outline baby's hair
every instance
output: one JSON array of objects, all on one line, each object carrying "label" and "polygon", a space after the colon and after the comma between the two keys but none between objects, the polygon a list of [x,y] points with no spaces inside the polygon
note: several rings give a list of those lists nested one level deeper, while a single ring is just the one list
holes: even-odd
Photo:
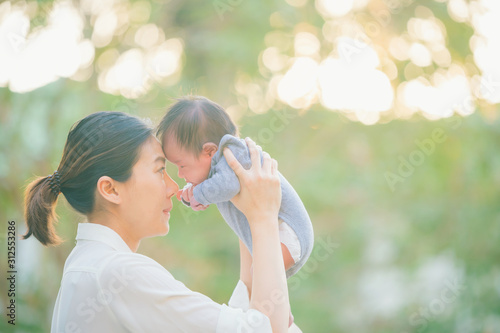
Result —
[{"label": "baby's hair", "polygon": [[164,144],[164,139],[171,136],[176,139],[177,143],[186,150],[192,152],[197,155],[201,152],[203,145],[208,142],[212,142],[218,145],[223,136],[227,134],[237,135],[237,128],[225,110],[218,104],[202,96],[185,96],[180,98],[172,105],[157,127],[156,134],[162,144]]}]

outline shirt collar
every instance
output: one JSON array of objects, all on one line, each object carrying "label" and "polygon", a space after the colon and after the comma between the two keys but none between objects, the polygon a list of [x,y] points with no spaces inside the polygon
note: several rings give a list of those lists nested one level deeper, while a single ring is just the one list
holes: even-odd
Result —
[{"label": "shirt collar", "polygon": [[106,226],[100,224],[92,223],[79,223],[76,238],[76,240],[85,240],[96,241],[104,243],[108,245],[114,249],[121,252],[132,252],[120,235],[110,228]]}]

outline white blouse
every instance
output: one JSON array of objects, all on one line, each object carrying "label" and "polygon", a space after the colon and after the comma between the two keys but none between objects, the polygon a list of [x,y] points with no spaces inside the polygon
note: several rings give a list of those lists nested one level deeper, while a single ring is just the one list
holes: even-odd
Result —
[{"label": "white blouse", "polygon": [[51,332],[55,333],[100,332],[264,332],[272,332],[269,318],[257,310],[249,309],[249,299],[247,289],[243,282],[239,281],[227,306],[218,304],[205,295],[190,290],[182,283],[174,278],[165,268],[149,257],[133,252],[116,232],[106,226],[90,223],[79,223],[76,246],[67,258],[62,279],[53,314]]}]

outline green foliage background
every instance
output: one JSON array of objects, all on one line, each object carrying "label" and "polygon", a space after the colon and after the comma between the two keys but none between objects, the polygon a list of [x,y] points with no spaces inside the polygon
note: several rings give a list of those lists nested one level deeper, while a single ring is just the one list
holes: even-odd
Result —
[{"label": "green foliage background", "polygon": [[[474,115],[430,122],[417,114],[410,120],[400,120],[369,126],[347,120],[344,116],[315,105],[305,112],[277,103],[269,112],[258,115],[246,110],[238,121],[242,135],[255,138],[279,163],[280,170],[296,189],[308,209],[315,228],[316,249],[307,267],[290,281],[290,299],[296,323],[306,332],[500,332],[500,214],[499,199],[500,171],[498,106],[480,104]],[[119,110],[158,121],[174,97],[189,93],[204,95],[227,107],[242,98],[235,90],[235,75],[240,72],[259,79],[258,56],[265,47],[264,36],[270,29],[269,16],[280,11],[285,23],[281,30],[291,32],[295,24],[302,21],[320,27],[322,22],[312,3],[300,8],[293,8],[283,1],[241,1],[220,18],[210,1],[151,2],[153,10],[149,20],[162,27],[168,37],[183,37],[185,44],[182,74],[179,82],[172,86],[157,85],[145,96],[133,101],[99,92],[95,75],[83,83],[62,79],[29,93],[19,94],[0,87],[0,199],[2,272],[6,271],[6,221],[16,220],[19,234],[23,232],[22,201],[24,188],[33,175],[49,175],[58,165],[67,133],[73,123],[90,113],[101,110]],[[175,202],[167,237],[144,240],[138,251],[155,259],[189,287],[222,303],[227,301],[237,281],[239,265],[237,238],[226,225],[214,206],[203,212],[194,213]],[[33,240],[17,242],[17,332],[49,332],[53,305],[57,295],[64,262],[73,247],[77,224],[84,219],[72,211],[61,195],[57,209],[60,219],[57,230],[67,241],[57,248],[44,248]],[[417,6],[426,6],[446,24],[450,53],[459,62],[469,55],[468,38],[472,33],[470,27],[450,20],[443,3],[425,0],[409,3],[387,29],[402,30]],[[397,174],[403,160],[419,149],[415,142],[431,139],[434,129],[443,130],[446,139],[429,154],[423,154],[423,162],[391,189],[386,178],[388,171]],[[275,131],[271,140],[262,140],[262,130],[269,127],[274,118],[285,113],[290,117],[281,131]],[[461,281],[462,287],[452,302],[442,303],[442,292],[450,281]],[[0,298],[3,309],[7,305],[6,280],[2,277]],[[0,331],[13,331],[3,315]],[[329,242],[337,244],[330,253],[321,246]],[[124,48],[116,38],[109,47]],[[177,171],[169,164],[167,171],[175,177]],[[433,267],[428,275],[422,274],[422,267]],[[105,50],[96,49],[96,58]],[[427,299],[421,295],[430,290]],[[173,177],[182,186],[184,181]]]}]

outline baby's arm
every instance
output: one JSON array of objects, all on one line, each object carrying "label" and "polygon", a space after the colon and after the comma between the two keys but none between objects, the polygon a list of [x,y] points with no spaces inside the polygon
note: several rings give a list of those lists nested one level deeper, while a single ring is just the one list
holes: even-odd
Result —
[{"label": "baby's arm", "polygon": [[[203,205],[215,204],[231,200],[240,190],[240,184],[238,179],[233,170],[229,166],[223,155],[214,168],[215,168],[213,175],[209,178],[201,183],[195,186],[193,190],[193,194],[196,200]],[[230,149],[244,167],[250,163],[251,165],[249,158],[244,155],[240,148],[232,144]],[[245,159],[249,159],[247,163],[245,163]]]}]

